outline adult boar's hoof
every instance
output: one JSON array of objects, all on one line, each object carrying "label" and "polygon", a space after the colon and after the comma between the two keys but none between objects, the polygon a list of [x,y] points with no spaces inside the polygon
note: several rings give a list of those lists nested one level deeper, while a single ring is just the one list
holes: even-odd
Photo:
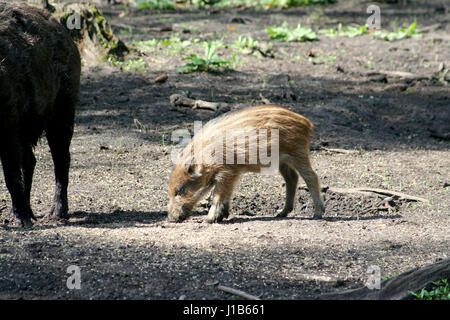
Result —
[{"label": "adult boar's hoof", "polygon": [[51,208],[49,212],[45,215],[44,219],[47,220],[56,220],[58,221],[63,220],[67,220],[68,218],[68,206],[58,202],[54,203],[53,203]]},{"label": "adult boar's hoof", "polygon": [[32,219],[37,220],[33,213],[31,212],[25,212],[27,211],[19,212],[19,211],[12,208],[10,211],[9,215],[10,216],[5,219],[5,223],[7,221],[11,221],[12,225],[20,227],[32,227],[33,225]]},{"label": "adult boar's hoof", "polygon": [[15,220],[14,224],[21,227],[25,228],[29,228],[33,226],[33,224],[31,218],[27,217],[28,218],[15,218]]}]

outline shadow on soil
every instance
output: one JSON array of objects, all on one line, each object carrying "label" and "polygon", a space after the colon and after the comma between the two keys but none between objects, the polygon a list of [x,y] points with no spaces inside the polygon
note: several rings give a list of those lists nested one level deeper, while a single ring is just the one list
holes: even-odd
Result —
[{"label": "shadow on soil", "polygon": [[[53,229],[62,226],[69,226],[91,228],[108,228],[113,229],[135,227],[139,227],[139,225],[144,225],[153,224],[166,221],[167,215],[167,211],[154,211],[150,212],[128,211],[118,211],[110,213],[96,213],[77,211],[69,215],[69,219],[59,224],[53,222],[49,222],[39,218],[32,229]],[[311,221],[316,220],[311,217],[301,216],[289,216],[280,218],[275,216],[258,216],[249,214],[244,217],[239,215],[234,215],[218,224],[239,224],[257,221],[267,222],[280,221]],[[325,216],[317,221],[335,222],[348,221],[392,220],[402,218],[401,214],[394,214],[392,215],[348,216],[334,217],[329,217]],[[189,219],[195,219],[200,223],[206,223],[207,211],[194,211]],[[3,224],[4,230],[27,230],[20,227]]]},{"label": "shadow on soil", "polygon": [[167,211],[137,212],[139,211],[120,211],[118,210],[111,213],[91,213],[79,211],[72,213],[66,225],[75,226],[80,226],[90,228],[94,228],[100,225],[103,227],[115,228],[135,226],[135,224],[150,224],[159,222],[165,220],[167,216]]},{"label": "shadow on soil", "polygon": [[[265,299],[308,299],[317,297],[323,293],[359,287],[367,277],[366,268],[373,262],[381,263],[386,256],[414,254],[427,254],[429,247],[418,242],[411,246],[397,245],[388,241],[360,250],[338,246],[331,249],[313,245],[309,247],[295,246],[254,247],[228,248],[226,243],[220,250],[208,251],[189,246],[171,247],[153,245],[149,242],[145,244],[122,243],[119,239],[66,238],[62,239],[49,238],[43,233],[37,233],[20,247],[11,246],[3,250],[2,254],[9,258],[0,265],[0,297],[5,299],[32,298],[83,299],[177,299],[184,294],[187,299],[233,299],[232,295],[222,292],[209,283],[217,283],[239,289]],[[70,275],[65,271],[69,265],[77,265],[81,269],[82,285],[80,290],[67,290],[66,281]],[[394,267],[389,270],[390,274],[404,270]],[[350,276],[342,276],[342,267]]]},{"label": "shadow on soil", "polygon": [[[272,272],[286,268],[283,259],[272,259],[273,256],[280,257],[280,250],[256,259],[257,253],[244,249],[232,253],[226,252],[214,253],[183,248],[172,249],[169,254],[167,249],[153,246],[144,247],[131,245],[126,246],[126,254],[109,255],[117,244],[113,243],[111,248],[105,249],[105,244],[79,239],[75,242],[57,242],[52,246],[39,242],[27,248],[32,259],[16,259],[0,265],[0,298],[5,299],[165,299],[177,299],[184,294],[189,299],[235,299],[233,295],[220,291],[213,285],[208,285],[212,280],[223,285],[231,286],[259,296],[263,299],[300,299],[315,297],[321,292],[332,292],[335,287],[345,288],[359,286],[358,281],[346,279],[337,283],[333,280],[289,279],[288,275]],[[66,284],[70,276],[66,268],[72,265],[79,267],[81,274],[81,288],[77,290],[69,290]],[[316,252],[301,252],[302,257],[320,254]],[[237,265],[233,270],[226,266],[231,261]],[[14,264],[14,272],[11,272],[10,263]],[[59,262],[54,262],[51,257]]]},{"label": "shadow on soil", "polygon": [[[284,220],[296,220],[300,221],[309,220],[316,220],[311,217],[301,217],[295,216],[289,217],[291,216],[281,218],[273,216],[274,217],[260,216],[253,216],[248,218],[244,218],[237,216],[235,216],[220,223],[227,224],[242,223],[254,221],[263,221],[268,222]],[[371,220],[386,219],[388,220],[401,218],[402,216],[398,214],[393,215],[378,215],[354,217],[324,217],[318,221],[334,222],[345,221],[366,221]]]},{"label": "shadow on soil", "polygon": [[[217,74],[187,75],[171,74],[168,82],[161,85],[147,81],[158,74],[151,72],[144,75],[129,73],[100,75],[94,79],[83,81],[82,98],[77,117],[77,125],[82,131],[94,128],[97,132],[108,131],[115,135],[130,135],[132,131],[139,138],[151,143],[161,143],[161,134],[176,129],[191,126],[195,120],[206,122],[219,114],[210,111],[171,107],[169,98],[173,93],[188,92],[193,99],[211,100],[211,90],[214,90],[214,101],[227,102],[231,108],[242,103],[253,105],[260,103],[260,93],[274,103],[283,105],[309,118],[315,125],[311,143],[348,149],[382,150],[396,150],[400,147],[436,150],[448,150],[450,146],[447,141],[434,137],[431,132],[440,132],[445,135],[449,130],[450,114],[445,111],[449,101],[445,87],[424,88],[421,92],[406,94],[381,90],[375,85],[365,82],[309,77],[305,78],[300,74],[272,74],[262,89],[263,77],[259,74],[232,71],[225,74]],[[346,92],[341,88],[353,88],[360,87],[359,91]],[[295,82],[295,86],[288,87],[289,80]],[[290,91],[290,98],[286,98],[286,90]],[[236,83],[243,85],[236,88]]]},{"label": "shadow on soil", "polygon": [[[69,226],[91,228],[112,228],[110,229],[133,227],[140,227],[136,224],[151,224],[163,221],[167,218],[167,211],[153,211],[149,212],[131,211],[122,211],[118,210],[110,213],[97,213],[78,211],[69,214],[68,220],[58,221],[49,221],[44,218],[46,217],[38,217],[38,219],[29,230],[38,229],[54,229],[63,226]],[[2,226],[4,230],[26,230],[29,228],[23,228],[15,225],[11,225],[5,222]]]}]

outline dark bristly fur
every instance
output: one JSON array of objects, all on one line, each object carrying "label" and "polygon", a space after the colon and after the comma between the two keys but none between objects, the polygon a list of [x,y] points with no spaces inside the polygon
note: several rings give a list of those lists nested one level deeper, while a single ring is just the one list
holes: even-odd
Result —
[{"label": "dark bristly fur", "polygon": [[21,225],[29,225],[34,217],[30,205],[30,193],[33,173],[36,161],[32,150],[45,130],[55,167],[56,188],[54,200],[48,217],[64,218],[68,211],[67,190],[70,161],[69,148],[72,136],[76,102],[78,102],[80,79],[80,56],[77,48],[66,29],[45,11],[28,5],[0,1],[0,157],[2,162],[6,185],[11,195],[12,205],[12,213]]}]

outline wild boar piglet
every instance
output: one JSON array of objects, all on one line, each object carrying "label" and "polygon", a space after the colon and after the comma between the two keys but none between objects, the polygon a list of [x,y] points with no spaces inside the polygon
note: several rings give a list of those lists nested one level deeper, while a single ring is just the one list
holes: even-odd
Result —
[{"label": "wild boar piglet", "polygon": [[314,218],[321,218],[325,210],[318,177],[310,165],[309,152],[310,131],[313,127],[312,123],[304,117],[283,107],[275,105],[265,105],[252,107],[230,112],[207,123],[193,138],[181,152],[171,174],[169,185],[168,221],[180,222],[185,220],[191,213],[196,203],[212,189],[213,199],[207,218],[208,223],[219,222],[228,217],[233,189],[242,174],[248,172],[260,172],[264,174],[280,173],[286,181],[286,196],[284,209],[278,212],[278,217],[284,217],[294,209],[295,197],[299,175],[304,179],[311,194],[314,204]]}]

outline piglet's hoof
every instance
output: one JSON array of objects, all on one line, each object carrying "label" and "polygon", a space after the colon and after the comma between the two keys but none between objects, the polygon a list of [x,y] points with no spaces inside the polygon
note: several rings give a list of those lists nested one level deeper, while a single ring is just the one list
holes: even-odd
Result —
[{"label": "piglet's hoof", "polygon": [[213,223],[222,222],[223,220],[223,216],[220,216],[216,217],[207,217],[206,220],[207,223]]},{"label": "piglet's hoof", "polygon": [[315,220],[319,220],[322,219],[322,214],[314,214],[313,218],[311,219]]},{"label": "piglet's hoof", "polygon": [[287,215],[293,210],[281,209],[283,210],[278,210],[276,216],[274,217],[278,218],[282,218],[287,217]]}]

